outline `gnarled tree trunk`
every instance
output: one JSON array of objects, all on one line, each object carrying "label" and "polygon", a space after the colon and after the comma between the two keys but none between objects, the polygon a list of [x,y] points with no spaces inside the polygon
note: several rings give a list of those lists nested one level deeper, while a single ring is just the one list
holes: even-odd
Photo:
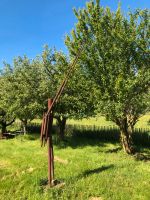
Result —
[{"label": "gnarled tree trunk", "polygon": [[133,154],[134,152],[132,140],[132,137],[127,130],[120,130],[120,137],[123,148],[125,152],[129,154]]},{"label": "gnarled tree trunk", "polygon": [[125,152],[129,154],[134,154],[135,152],[134,147],[133,149],[133,144],[132,137],[133,127],[130,126],[130,124],[128,124],[126,117],[125,119],[121,121],[119,125],[120,131],[120,135],[121,143]]},{"label": "gnarled tree trunk", "polygon": [[57,122],[59,129],[59,136],[60,140],[64,140],[65,132],[66,122],[67,118],[63,117],[57,117],[56,120],[57,118]]},{"label": "gnarled tree trunk", "polygon": [[6,129],[7,125],[6,122],[4,122],[0,125],[2,125],[2,134],[6,133],[7,131],[7,127]]},{"label": "gnarled tree trunk", "polygon": [[15,117],[12,121],[8,122],[7,122],[4,120],[0,122],[1,126],[0,138],[2,138],[4,135],[5,132],[6,134],[7,130],[7,126],[11,125],[15,120]]}]

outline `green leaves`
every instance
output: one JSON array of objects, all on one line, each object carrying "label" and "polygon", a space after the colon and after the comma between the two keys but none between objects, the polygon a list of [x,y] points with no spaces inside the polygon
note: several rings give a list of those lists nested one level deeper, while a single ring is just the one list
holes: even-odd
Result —
[{"label": "green leaves", "polygon": [[[9,64],[4,63],[4,68],[1,72],[0,77],[0,126],[2,129],[7,126],[10,122],[12,122],[15,117],[13,108],[13,104],[15,97],[14,88],[11,88],[11,83],[13,80],[13,71]],[[3,130],[2,131],[3,133]]]},{"label": "green leaves", "polygon": [[[125,17],[122,13],[120,5],[115,13],[108,8],[105,9],[99,6],[99,1],[96,1],[96,4],[90,2],[86,4],[86,9],[76,11],[78,22],[75,27],[70,36],[67,36],[66,43],[71,55],[77,48],[79,40],[85,41],[84,50],[82,55],[80,58],[80,65],[82,69],[91,80],[96,84],[96,88],[99,90],[97,98],[99,102],[97,105],[98,111],[105,115],[110,119],[114,121],[118,118],[119,119],[129,114],[139,116],[147,111],[146,100],[150,85],[150,58],[149,54],[150,28],[150,15],[148,10],[137,10],[133,13],[129,12],[129,17]],[[86,28],[88,28],[88,32],[85,33]],[[76,32],[76,37],[72,34]]]},{"label": "green leaves", "polygon": [[40,60],[37,58],[31,61],[25,56],[23,57],[19,57],[14,60],[14,65],[12,69],[7,65],[6,65],[4,69],[1,77],[0,92],[1,92],[0,105],[1,109],[5,111],[6,115],[13,117],[16,117],[23,121],[26,120],[26,121],[34,119],[36,116],[41,115],[46,103],[47,103],[48,94],[50,90],[48,89],[46,81],[47,81],[45,74],[44,69]]},{"label": "green leaves", "polygon": [[[80,69],[78,65],[77,65],[69,78],[69,79],[66,86],[64,91],[58,103],[55,107],[55,117],[60,116],[58,117],[73,118],[80,118],[94,114],[93,111],[94,111],[92,102],[92,98],[90,94],[89,95],[89,91],[92,87],[92,85],[90,81],[86,80],[86,78]],[[47,48],[43,51],[43,57],[42,55],[44,67],[46,68],[46,71],[49,78],[49,83],[47,83],[51,86],[51,90],[53,94],[54,95],[55,95],[57,90],[60,86],[67,73],[70,68],[70,64],[73,60],[69,60],[62,52],[53,51]],[[48,59],[51,58],[53,59]]]}]

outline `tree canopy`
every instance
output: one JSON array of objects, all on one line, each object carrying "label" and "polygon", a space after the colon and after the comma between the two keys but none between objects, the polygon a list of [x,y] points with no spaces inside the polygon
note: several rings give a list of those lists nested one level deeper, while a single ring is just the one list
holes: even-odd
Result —
[{"label": "tree canopy", "polygon": [[[91,81],[86,79],[85,74],[83,74],[78,65],[77,65],[71,76],[68,81],[67,85],[64,90],[62,95],[59,101],[55,107],[55,112],[54,117],[56,118],[61,131],[60,130],[60,134],[63,138],[66,120],[69,118],[73,118],[80,119],[82,118],[91,116],[95,114],[93,104],[94,98],[93,93],[94,95],[95,90]],[[69,70],[69,64],[72,60],[67,57],[63,52],[53,51],[47,46],[43,52],[42,56],[43,58],[43,63],[46,70],[47,74],[49,77],[49,84],[51,87],[51,94],[52,94],[51,98],[55,96],[57,90],[61,84],[66,75],[68,70]]]},{"label": "tree canopy", "polygon": [[4,63],[4,67],[2,71],[0,73],[0,124],[1,132],[2,134],[6,132],[6,127],[10,125],[14,122],[15,118],[14,110],[13,106],[14,98],[15,98],[14,94],[14,90],[11,89],[11,84],[13,80],[13,71],[10,65]]},{"label": "tree canopy", "polygon": [[47,99],[50,91],[49,86],[46,81],[44,70],[40,61],[38,58],[31,60],[25,56],[23,57],[19,57],[15,59],[14,60],[12,68],[7,65],[4,69],[2,74],[1,79],[2,84],[0,86],[1,90],[1,100],[0,104],[3,109],[7,111],[11,117],[12,119],[12,116],[21,120],[24,133],[26,133],[26,128],[28,121],[32,120],[36,117],[41,116],[44,109],[47,104]]},{"label": "tree canopy", "polygon": [[6,127],[13,122],[17,117],[22,121],[25,133],[27,122],[38,116],[41,116],[43,111],[47,110],[47,99],[55,96],[56,92],[69,68],[70,64],[78,53],[82,46],[82,51],[75,69],[72,75],[69,79],[66,87],[60,100],[55,107],[55,111],[54,116],[57,120],[60,131],[60,137],[64,138],[64,131],[67,118],[74,118],[78,119],[91,116],[98,114],[104,115],[108,119],[116,123],[120,130],[120,137],[124,150],[129,154],[134,152],[132,140],[132,135],[134,127],[140,116],[150,111],[150,47],[150,13],[148,9],[142,10],[138,9],[125,15],[124,15],[119,4],[117,11],[111,11],[110,8],[104,8],[100,5],[100,1],[96,0],[95,4],[93,0],[86,4],[86,8],[74,10],[77,22],[70,34],[66,36],[65,43],[69,51],[68,57],[63,52],[54,50],[46,46],[41,56],[31,60],[25,56],[14,59],[13,68],[6,64],[0,75],[0,124],[3,133],[6,131]]},{"label": "tree canopy", "polygon": [[112,12],[109,8],[104,8],[99,5],[99,1],[96,1],[96,4],[92,1],[87,4],[85,9],[74,10],[74,12],[78,21],[75,27],[72,31],[70,35],[67,36],[65,41],[71,56],[75,56],[77,50],[82,43],[84,47],[84,51],[80,58],[80,66],[89,77],[97,86],[99,93],[98,97],[97,111],[106,116],[110,120],[114,121],[119,126],[121,133],[121,138],[123,146],[126,152],[132,153],[133,149],[131,143],[131,133],[135,124],[140,116],[149,110],[148,103],[148,91],[150,87],[150,45],[150,14],[148,10],[137,10],[132,13],[130,12],[128,16],[124,16],[119,5],[116,12]]}]

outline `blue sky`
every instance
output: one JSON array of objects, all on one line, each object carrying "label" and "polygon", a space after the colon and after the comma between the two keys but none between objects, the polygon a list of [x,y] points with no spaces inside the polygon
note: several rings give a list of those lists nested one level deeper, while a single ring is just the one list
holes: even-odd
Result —
[{"label": "blue sky", "polygon": [[[0,68],[4,60],[9,63],[12,63],[13,58],[17,56],[22,56],[25,54],[30,58],[34,58],[35,56],[41,54],[44,44],[48,44],[51,48],[55,46],[57,50],[61,49],[66,52],[66,48],[64,42],[65,34],[69,33],[74,26],[76,20],[72,10],[73,7],[80,8],[85,7],[86,0],[0,0]],[[121,3],[122,9],[125,14],[128,10],[128,6],[132,9],[139,8],[150,8],[149,0],[122,0]],[[101,0],[101,6],[109,6],[112,10],[116,10],[119,0]]]}]

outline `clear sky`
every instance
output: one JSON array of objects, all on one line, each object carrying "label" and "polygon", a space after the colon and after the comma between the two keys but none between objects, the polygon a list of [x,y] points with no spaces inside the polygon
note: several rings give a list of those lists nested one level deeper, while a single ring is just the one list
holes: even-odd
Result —
[{"label": "clear sky", "polygon": [[[44,44],[48,44],[51,48],[55,46],[57,50],[61,49],[66,52],[66,48],[64,42],[65,34],[69,33],[74,26],[76,20],[72,10],[73,7],[77,8],[81,8],[85,6],[86,0],[0,0],[0,68],[4,60],[9,63],[12,63],[13,58],[17,56],[23,56],[25,53],[29,58],[33,58],[37,55],[41,54]],[[150,8],[150,0],[121,0],[122,9],[125,14],[128,10],[128,6],[132,9],[139,8]],[[101,0],[101,6],[109,6],[112,10],[116,10],[119,0]]]}]

